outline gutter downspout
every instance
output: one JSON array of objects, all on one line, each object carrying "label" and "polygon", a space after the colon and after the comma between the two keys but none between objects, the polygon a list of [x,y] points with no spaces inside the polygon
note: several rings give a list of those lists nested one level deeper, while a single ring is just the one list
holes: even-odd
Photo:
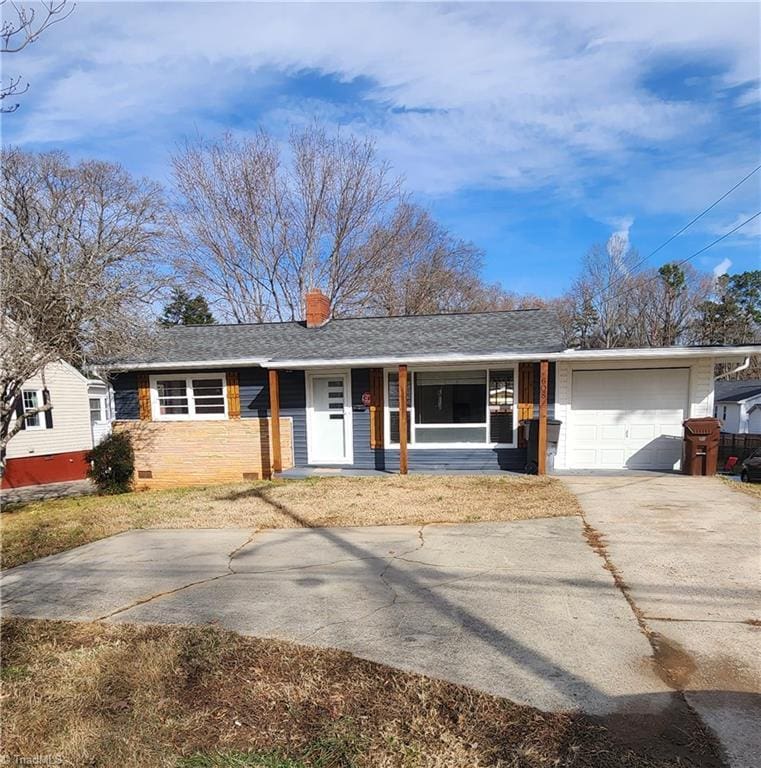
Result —
[{"label": "gutter downspout", "polygon": [[744,362],[735,368],[731,370],[714,377],[714,380],[718,380],[723,378],[745,370],[750,367],[750,356],[746,356]]}]

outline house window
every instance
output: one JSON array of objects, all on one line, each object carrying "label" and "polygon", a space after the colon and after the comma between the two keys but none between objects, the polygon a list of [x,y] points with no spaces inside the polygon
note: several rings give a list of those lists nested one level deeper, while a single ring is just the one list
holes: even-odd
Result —
[{"label": "house window", "polygon": [[43,402],[42,390],[23,389],[22,394],[24,415],[24,424],[27,429],[40,429],[44,428],[43,414],[39,412],[33,414],[29,412],[42,406]]},{"label": "house window", "polygon": [[89,397],[91,423],[107,422],[109,419],[107,398],[103,397]]},{"label": "house window", "polygon": [[151,383],[154,418],[158,420],[219,419],[227,418],[226,401],[225,378],[223,374],[191,374],[187,375],[155,376],[151,378]]},{"label": "house window", "polygon": [[486,413],[486,370],[474,371],[438,371],[414,373],[415,433],[415,443],[485,443],[487,436]]},{"label": "house window", "polygon": [[489,376],[489,404],[490,438],[493,443],[512,443],[514,426],[514,369],[492,370]]},{"label": "house window", "polygon": [[[515,368],[492,369],[427,370],[411,371],[408,392],[408,443],[412,446],[433,448],[460,445],[493,446],[511,446],[515,442],[514,406]],[[390,370],[387,374],[388,445],[399,445],[398,373]]]},{"label": "house window", "polygon": [[[388,394],[387,401],[389,405],[389,435],[391,443],[399,444],[399,404],[398,373],[388,373]],[[408,382],[407,393],[407,437],[408,443],[411,439],[411,388]]]}]

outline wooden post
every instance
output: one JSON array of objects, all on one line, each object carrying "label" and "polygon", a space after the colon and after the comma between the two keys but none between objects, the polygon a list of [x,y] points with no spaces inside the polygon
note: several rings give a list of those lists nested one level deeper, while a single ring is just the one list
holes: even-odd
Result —
[{"label": "wooden post", "polygon": [[273,472],[282,472],[282,463],[280,433],[280,413],[279,382],[278,371],[274,369],[270,369],[268,373],[269,381],[270,418],[271,430],[272,464]]},{"label": "wooden post", "polygon": [[398,372],[399,441],[400,448],[399,465],[399,469],[400,475],[406,475],[408,471],[407,436],[408,423],[407,410],[407,399],[408,373],[406,365],[399,365]]},{"label": "wooden post", "polygon": [[539,410],[538,443],[538,475],[545,475],[547,471],[547,421],[548,399],[548,378],[549,366],[548,361],[544,360],[540,362]]}]

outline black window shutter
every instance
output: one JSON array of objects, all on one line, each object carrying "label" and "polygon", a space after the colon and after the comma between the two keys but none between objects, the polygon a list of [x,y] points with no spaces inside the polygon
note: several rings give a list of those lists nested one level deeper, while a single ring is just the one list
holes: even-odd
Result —
[{"label": "black window shutter", "polygon": [[[45,422],[45,428],[49,429],[53,428],[53,419],[52,410],[48,410],[44,412]],[[43,391],[43,404],[46,405],[50,403],[50,398],[49,391],[46,387]]]},{"label": "black window shutter", "polygon": [[16,399],[14,405],[15,413],[16,417],[21,423],[21,429],[25,429],[24,409],[23,404],[23,396],[21,393]]}]

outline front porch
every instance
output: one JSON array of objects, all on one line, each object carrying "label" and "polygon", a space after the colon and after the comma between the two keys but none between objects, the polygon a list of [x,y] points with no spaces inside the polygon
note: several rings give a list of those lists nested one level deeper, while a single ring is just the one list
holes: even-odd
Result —
[{"label": "front porch", "polygon": [[294,438],[294,461],[288,477],[338,474],[379,475],[417,471],[429,474],[493,474],[523,472],[531,460],[527,455],[527,443],[519,422],[538,417],[537,473],[546,475],[547,420],[554,405],[554,364],[547,361],[501,361],[399,365],[369,368],[316,366],[299,370],[270,367],[267,373],[268,410],[272,423],[272,472],[277,475],[283,473],[283,452],[279,440],[283,385],[290,394],[284,412],[293,414],[293,391],[298,389],[302,421]]}]

